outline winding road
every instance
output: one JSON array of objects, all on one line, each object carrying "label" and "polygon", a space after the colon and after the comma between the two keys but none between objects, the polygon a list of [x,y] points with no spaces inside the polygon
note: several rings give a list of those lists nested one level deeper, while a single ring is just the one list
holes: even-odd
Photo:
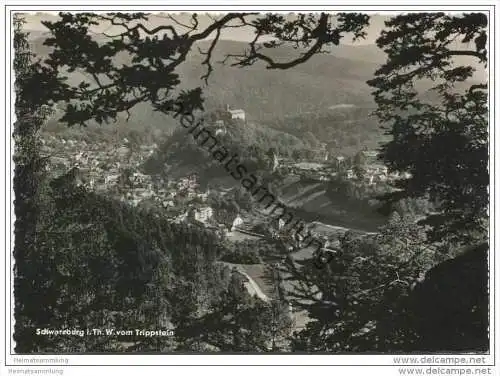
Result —
[{"label": "winding road", "polygon": [[251,296],[256,296],[266,302],[270,300],[270,298],[264,293],[256,282],[245,272],[241,266],[237,265],[235,265],[236,268],[239,273],[246,277],[248,281],[244,284],[247,290]]}]

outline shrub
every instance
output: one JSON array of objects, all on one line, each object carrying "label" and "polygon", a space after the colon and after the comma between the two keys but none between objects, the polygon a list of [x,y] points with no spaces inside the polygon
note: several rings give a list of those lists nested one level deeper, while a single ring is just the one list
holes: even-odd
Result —
[{"label": "shrub", "polygon": [[234,248],[231,250],[221,258],[222,261],[240,264],[257,264],[261,262],[258,251],[255,246],[250,243],[246,242],[239,242],[234,244]]}]

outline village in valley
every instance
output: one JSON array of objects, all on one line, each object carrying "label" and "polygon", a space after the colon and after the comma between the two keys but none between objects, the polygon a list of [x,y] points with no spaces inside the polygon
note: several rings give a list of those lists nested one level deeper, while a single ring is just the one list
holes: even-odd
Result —
[{"label": "village in valley", "polygon": [[[158,145],[154,143],[147,145],[132,146],[130,141],[126,138],[110,142],[89,142],[47,134],[42,141],[42,153],[49,158],[48,171],[55,176],[74,168],[78,172],[79,182],[91,191],[105,194],[133,206],[148,205],[164,209],[171,214],[172,222],[192,222],[227,233],[245,227],[244,215],[238,212],[231,227],[218,223],[214,219],[214,209],[207,204],[209,193],[216,194],[213,189],[201,190],[196,174],[188,174],[175,180],[166,179],[162,176],[152,176],[141,172],[141,165],[158,150]],[[389,174],[387,168],[377,160],[377,151],[361,150],[360,154],[365,160],[363,173],[359,174],[344,155],[335,155],[326,149],[326,144],[322,143],[317,153],[318,157],[315,161],[295,161],[288,158],[283,158],[274,153],[269,161],[269,168],[273,173],[309,181],[326,182],[338,177],[359,185],[374,185],[399,178],[398,173]],[[227,105],[227,112],[230,118],[245,123],[245,110],[230,110]],[[224,120],[214,120],[215,136],[225,133]],[[216,193],[223,197],[228,191],[221,191]]]},{"label": "village in valley", "polygon": [[[153,13],[103,12],[16,13],[13,17],[12,63],[15,97],[12,121],[13,213],[13,326],[11,354],[208,353],[385,354],[490,351],[488,270],[489,238],[488,101],[489,87],[487,71],[489,18],[483,13],[413,13],[389,14],[319,12],[309,13],[220,13],[158,11]],[[70,331],[83,335],[58,335]],[[461,59],[478,60],[470,65]]]},{"label": "village in valley", "polygon": [[[47,133],[42,140],[42,153],[49,157],[48,172],[55,176],[74,171],[78,183],[86,189],[120,201],[134,207],[143,206],[160,212],[173,223],[197,226],[216,233],[221,240],[235,243],[263,241],[271,242],[280,241],[288,248],[287,252],[298,260],[310,257],[315,250],[303,244],[304,234],[290,237],[286,232],[284,219],[267,216],[257,202],[250,210],[240,209],[236,212],[231,212],[232,218],[227,218],[227,213],[219,213],[220,209],[210,205],[210,198],[216,197],[220,200],[228,200],[236,188],[202,188],[197,173],[188,173],[184,176],[168,179],[170,166],[166,165],[162,175],[149,175],[143,172],[142,165],[160,149],[157,143],[135,145],[125,137],[109,142],[88,142]],[[361,150],[356,157],[364,159],[362,171],[356,167],[353,156],[336,155],[321,142],[313,160],[293,160],[274,153],[268,157],[268,171],[274,175],[297,182],[306,182],[310,184],[326,184],[338,178],[355,186],[372,187],[398,178],[398,174],[389,174],[387,168],[377,160],[377,151]],[[265,263],[252,265],[228,263],[241,278],[249,293],[267,301],[273,292],[266,281],[266,267]],[[326,250],[334,252],[338,245],[340,236],[351,229],[344,226],[313,221],[307,224],[306,229],[318,234]],[[224,119],[215,119],[212,124],[215,138],[227,134],[227,118],[243,127],[246,121],[245,110],[231,110],[228,105]],[[307,319],[303,311],[296,309],[293,313],[296,328],[304,327]],[[286,286],[289,291],[295,286]]]}]

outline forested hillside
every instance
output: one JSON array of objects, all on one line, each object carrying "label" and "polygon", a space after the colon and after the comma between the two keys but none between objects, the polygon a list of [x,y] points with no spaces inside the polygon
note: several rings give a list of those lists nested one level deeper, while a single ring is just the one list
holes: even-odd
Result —
[{"label": "forested hillside", "polygon": [[[299,137],[309,130],[319,141],[330,143],[340,153],[353,153],[361,146],[376,147],[383,138],[380,123],[373,115],[375,106],[367,80],[371,79],[376,70],[384,60],[384,53],[374,45],[344,46],[329,49],[327,53],[317,54],[304,63],[287,70],[269,70],[260,62],[244,68],[231,66],[234,60],[230,58],[222,63],[227,56],[242,54],[247,47],[245,43],[221,39],[212,53],[213,70],[207,83],[202,79],[206,68],[202,63],[210,45],[209,41],[198,42],[189,55],[188,59],[177,67],[175,73],[179,75],[180,83],[178,89],[203,88],[205,110],[209,112],[230,106],[244,109],[248,120],[263,128],[272,127]],[[109,124],[103,132],[115,136],[118,130],[133,129],[157,135],[158,129],[168,135],[180,125],[174,118],[154,111],[148,103],[138,103],[129,114],[121,114],[115,123]],[[31,36],[31,45],[38,58],[45,59],[51,49],[43,44],[48,34],[37,32]],[[277,49],[270,49],[267,53],[278,60],[287,60],[300,54],[302,50],[284,46]],[[68,74],[68,82],[77,85],[82,81],[92,81],[87,73],[76,70]],[[58,111],[49,121],[45,129],[51,131],[64,129],[57,120],[63,114]],[[418,82],[417,86],[424,95],[432,100],[437,98],[435,92],[428,92],[429,83]],[[130,56],[122,51],[114,59],[117,65],[130,63]],[[73,130],[73,134],[81,137],[81,132]],[[484,77],[480,70],[475,77]],[[104,37],[93,35],[98,41]]]},{"label": "forested hillside", "polygon": [[[135,337],[133,342],[126,336],[66,337],[34,336],[36,328],[68,326],[75,329],[98,328],[149,328],[168,329],[189,310],[196,312],[209,306],[228,285],[231,274],[215,262],[223,252],[224,247],[213,233],[170,223],[156,213],[142,211],[103,197],[75,185],[74,175],[69,174],[41,185],[37,200],[38,215],[34,248],[36,254],[27,255],[31,261],[28,265],[18,261],[18,271],[23,274],[16,294],[27,297],[16,321],[17,352],[56,351],[114,351],[133,345],[135,350],[156,351],[172,349],[177,343]],[[42,274],[47,284],[32,283],[40,280]],[[36,319],[29,313],[37,310]]]},{"label": "forested hillside", "polygon": [[[225,124],[225,133],[217,134],[217,140],[219,147],[224,147],[229,151],[229,155],[237,154],[240,160],[244,162],[247,167],[257,170],[261,169],[270,173],[270,163],[272,156],[268,151],[273,150],[282,156],[290,157],[296,152],[304,153],[315,146],[299,137],[283,131],[250,123],[243,123],[239,121],[230,121]],[[193,135],[188,133],[185,128],[180,127],[174,131],[173,135],[162,143],[156,153],[151,156],[144,164],[144,171],[149,174],[158,174],[163,172],[166,163],[175,169],[190,165],[197,171],[202,171],[211,168],[214,174],[224,176],[229,174],[209,154],[204,147],[199,144],[203,142],[203,136],[197,141],[193,140]],[[216,136],[217,128],[208,122],[202,126]]]},{"label": "forested hillside", "polygon": [[[287,71],[269,71],[260,63],[244,69],[231,66],[231,58],[225,64],[221,63],[225,56],[244,52],[245,43],[221,40],[214,51],[214,70],[207,84],[202,79],[204,68],[201,64],[205,56],[200,54],[210,46],[208,41],[198,43],[187,61],[178,67],[177,73],[181,80],[180,88],[204,87],[205,107],[209,111],[229,105],[233,108],[243,108],[247,113],[247,119],[266,125],[271,121],[287,122],[290,117],[307,114],[299,119],[307,127],[311,127],[311,122],[315,116],[329,116],[335,121],[343,121],[346,116],[330,110],[335,106],[345,104],[353,107],[346,109],[351,121],[360,120],[365,121],[368,112],[355,110],[358,106],[374,108],[366,80],[370,78],[378,65],[376,62],[363,60],[364,51],[380,60],[380,52],[373,46],[350,47],[342,50],[341,57],[337,57],[334,49],[329,53],[317,55],[304,64]],[[173,129],[177,124],[172,118],[154,112],[148,104],[141,104],[133,108],[127,127],[141,129],[150,127],[162,129]],[[45,59],[50,51],[49,47],[43,45],[46,34],[35,33],[31,40],[33,51],[39,58]],[[286,59],[301,52],[289,47],[284,47],[270,52],[278,58]],[[75,71],[68,74],[69,82],[78,84],[89,76],[82,72]],[[119,65],[128,62],[129,57],[123,52],[115,59]],[[125,122],[125,115],[118,121]],[[291,124],[291,130],[296,124]]]},{"label": "forested hillside", "polygon": [[[234,107],[245,109],[252,120],[282,120],[288,117],[305,113],[318,113],[327,112],[329,107],[341,104],[351,104],[357,106],[374,105],[366,82],[377,68],[378,64],[360,59],[364,50],[374,48],[370,46],[352,50],[352,56],[345,52],[341,58],[335,55],[335,49],[330,53],[316,55],[304,64],[285,71],[271,71],[265,68],[264,64],[256,64],[243,69],[230,66],[231,59],[224,65],[214,63],[214,71],[209,80],[209,84],[206,89],[207,107],[225,106],[226,103]],[[187,63],[181,66],[180,75],[183,79],[182,87],[198,86],[203,83],[199,78],[204,72],[201,62],[204,56],[195,54]],[[214,53],[214,61],[221,61],[226,55],[242,53],[246,44],[229,41],[221,41]],[[300,54],[300,50],[284,47],[269,52],[272,56],[284,60]],[[208,42],[200,43],[201,51],[208,49]]]},{"label": "forested hillside", "polygon": [[373,107],[357,107],[353,105],[340,105],[337,107],[334,106],[326,111],[319,113],[312,112],[312,113],[290,116],[283,119],[276,120],[269,123],[274,128],[287,132],[300,138],[305,138],[310,141],[313,135],[313,144],[326,143],[329,151],[334,155],[347,155],[351,156],[360,150],[365,148],[372,149],[377,149],[382,141],[386,138],[377,120],[372,115]]}]

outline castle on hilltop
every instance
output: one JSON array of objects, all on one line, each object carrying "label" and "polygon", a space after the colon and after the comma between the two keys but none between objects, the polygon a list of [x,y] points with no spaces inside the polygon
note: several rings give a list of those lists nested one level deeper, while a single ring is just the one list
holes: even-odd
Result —
[{"label": "castle on hilltop", "polygon": [[229,105],[226,106],[226,111],[231,119],[239,119],[243,121],[247,120],[246,119],[246,115],[244,110],[242,109],[237,109],[231,110]]}]

